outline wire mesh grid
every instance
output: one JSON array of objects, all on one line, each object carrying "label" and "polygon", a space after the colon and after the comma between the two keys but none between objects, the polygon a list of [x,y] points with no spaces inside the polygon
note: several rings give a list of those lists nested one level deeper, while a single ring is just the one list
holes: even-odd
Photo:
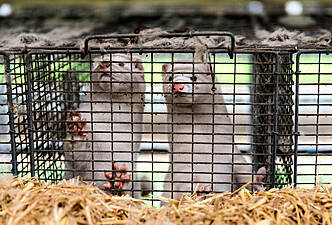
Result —
[{"label": "wire mesh grid", "polygon": [[13,118],[10,122],[11,126],[15,128],[11,130],[12,136],[11,140],[12,144],[13,171],[14,175],[18,175],[19,170],[21,176],[27,175],[31,175],[31,162],[30,155],[26,153],[28,152],[29,142],[28,135],[29,129],[27,109],[27,100],[26,87],[27,83],[26,78],[26,66],[24,54],[15,51],[8,54],[10,55],[9,59],[10,73],[11,93],[8,94],[12,96],[12,110],[8,112]]},{"label": "wire mesh grid", "polygon": [[10,140],[11,140],[9,132],[10,131],[8,109],[7,81],[8,77],[9,69],[9,61],[8,56],[5,52],[0,52],[0,172],[5,173],[12,173],[12,166],[11,147]]},{"label": "wire mesh grid", "polygon": [[296,105],[295,109],[297,113],[295,120],[296,138],[295,149],[297,154],[295,156],[296,162],[295,167],[297,176],[295,182],[298,187],[311,187],[315,184],[319,183],[324,184],[330,184],[331,170],[331,127],[331,89],[332,85],[331,78],[331,57],[327,51],[310,50],[299,52],[296,56],[297,65],[296,72],[296,84],[295,88],[296,94]]},{"label": "wire mesh grid", "polygon": [[318,181],[328,184],[329,168],[329,103],[329,57],[323,52],[302,52],[294,56],[294,51],[239,48],[231,54],[228,49],[209,49],[208,61],[204,63],[196,61],[195,49],[152,48],[148,49],[123,48],[103,50],[89,49],[83,59],[79,49],[64,50],[48,48],[35,50],[28,54],[12,53],[9,58],[11,77],[10,94],[13,107],[8,110],[13,119],[8,123],[12,127],[11,150],[13,164],[12,173],[20,175],[31,175],[54,182],[79,175],[87,181],[94,181],[98,187],[110,190],[114,193],[125,192],[137,197],[165,196],[178,198],[182,193],[192,193],[199,182],[202,192],[211,190],[218,192],[233,190],[246,181],[255,179],[257,170],[263,166],[266,170],[265,188],[284,187],[291,183],[306,187],[314,185]]},{"label": "wire mesh grid", "polygon": [[[16,109],[15,126],[16,155],[18,174],[23,175],[29,173],[42,179],[54,181],[79,175],[88,181],[93,181],[102,189],[106,183],[116,193],[115,187],[123,185],[124,190],[136,196],[162,195],[177,198],[179,194],[192,192],[198,183],[203,186],[211,185],[213,191],[218,192],[232,190],[246,182],[239,180],[236,175],[249,181],[260,166],[267,166],[268,174],[272,174],[274,163],[266,160],[256,161],[257,168],[252,167],[253,146],[257,145],[253,140],[253,127],[262,125],[254,122],[251,111],[254,105],[274,105],[274,102],[256,104],[252,102],[255,84],[254,78],[258,73],[252,68],[262,63],[254,60],[251,52],[237,52],[232,60],[226,51],[211,51],[209,63],[194,63],[194,50],[169,51],[161,50],[150,50],[145,52],[132,50],[129,54],[115,51],[105,52],[91,51],[86,58],[82,59],[79,51],[64,52],[52,50],[29,53],[26,59],[26,73],[17,71],[18,66],[23,58],[17,57],[11,61],[12,71],[12,81],[14,105]],[[183,77],[188,77],[182,83],[193,89],[189,94],[174,93],[175,87]],[[201,112],[185,104],[180,101],[197,101]],[[272,150],[258,153],[269,158],[274,158]],[[263,63],[272,66],[276,70],[276,58]],[[273,147],[274,143],[267,139],[257,144],[263,144]],[[272,175],[266,183],[270,185],[275,184]],[[188,71],[182,71],[182,67],[189,67]],[[127,173],[121,170],[124,163]],[[104,172],[108,172],[108,178],[105,177]],[[209,79],[201,80],[204,76]],[[275,124],[270,121],[269,126]],[[273,130],[268,134],[273,135]]]}]

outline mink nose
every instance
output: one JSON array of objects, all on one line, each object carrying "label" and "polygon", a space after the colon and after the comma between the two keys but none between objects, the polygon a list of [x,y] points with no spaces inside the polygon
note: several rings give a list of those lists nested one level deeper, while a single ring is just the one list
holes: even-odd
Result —
[{"label": "mink nose", "polygon": [[174,92],[174,93],[178,93],[183,91],[184,89],[184,85],[182,84],[174,84],[173,88]]}]

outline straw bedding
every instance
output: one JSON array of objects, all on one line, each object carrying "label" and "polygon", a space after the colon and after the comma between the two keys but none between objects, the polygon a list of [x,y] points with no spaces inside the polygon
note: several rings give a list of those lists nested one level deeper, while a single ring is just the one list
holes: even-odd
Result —
[{"label": "straw bedding", "polygon": [[79,185],[78,180],[65,181],[53,186],[45,182],[27,178],[14,178],[3,175],[0,179],[0,224],[88,224],[156,224],[160,225],[181,224],[200,224],[204,225],[213,224],[256,224],[260,225],[275,224],[332,224],[332,200],[331,189],[321,185],[313,189],[296,189],[272,190],[251,195],[245,188],[237,193],[226,193],[204,196],[184,196],[181,201],[169,200],[169,204],[160,208],[146,206],[144,201],[131,198],[127,196],[111,196],[90,185]]}]

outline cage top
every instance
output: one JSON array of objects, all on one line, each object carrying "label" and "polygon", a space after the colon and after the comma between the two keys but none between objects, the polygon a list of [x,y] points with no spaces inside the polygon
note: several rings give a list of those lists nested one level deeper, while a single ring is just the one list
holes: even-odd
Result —
[{"label": "cage top", "polygon": [[207,32],[187,31],[183,33],[171,32],[166,31],[159,28],[140,27],[135,34],[114,34],[98,36],[90,36],[84,39],[78,38],[72,35],[65,35],[55,39],[49,33],[45,34],[35,34],[23,33],[12,39],[8,37],[5,39],[0,40],[0,49],[9,50],[20,50],[30,48],[43,48],[47,49],[58,48],[66,49],[75,48],[82,48],[86,55],[88,47],[93,48],[105,49],[110,48],[131,48],[145,49],[154,48],[189,49],[193,49],[197,51],[201,51],[208,48],[229,49],[233,51],[235,47],[246,48],[269,48],[274,50],[278,48],[283,49],[288,48],[292,49],[300,47],[325,48],[330,46],[331,42],[331,32],[327,30],[322,30],[313,35],[309,35],[303,32],[297,31],[290,31],[284,28],[280,28],[270,32],[263,29],[255,29],[256,40],[251,40],[241,35],[234,35],[228,32]]}]

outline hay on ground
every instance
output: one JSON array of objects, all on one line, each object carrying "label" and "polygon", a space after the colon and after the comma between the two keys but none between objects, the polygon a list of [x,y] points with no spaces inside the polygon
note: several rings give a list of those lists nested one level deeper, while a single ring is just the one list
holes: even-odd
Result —
[{"label": "hay on ground", "polygon": [[200,224],[204,225],[231,224],[254,224],[258,225],[279,224],[332,224],[332,202],[331,189],[321,185],[313,189],[288,189],[281,190],[273,189],[266,192],[251,194],[244,188],[237,193],[230,193],[212,194],[205,196],[184,196],[180,201],[174,200],[168,200],[169,204],[160,208],[146,206],[142,200],[133,199],[128,196],[111,196],[90,185],[79,185],[78,180],[65,181],[55,185],[29,178],[14,178],[3,175],[0,179],[0,224],[107,224],[156,224],[160,225],[181,224]]}]

